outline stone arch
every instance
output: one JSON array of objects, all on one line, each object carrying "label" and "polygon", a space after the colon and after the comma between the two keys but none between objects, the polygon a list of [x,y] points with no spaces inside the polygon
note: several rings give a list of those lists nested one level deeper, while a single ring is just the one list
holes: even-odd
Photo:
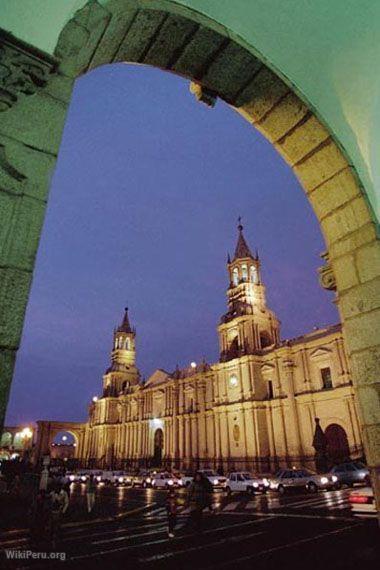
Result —
[{"label": "stone arch", "polygon": [[[327,246],[326,264],[321,270],[321,283],[329,289],[337,289],[339,307],[358,400],[367,458],[380,494],[378,433],[380,422],[378,364],[380,337],[380,293],[380,251],[376,219],[367,202],[366,195],[356,172],[338,141],[308,103],[284,77],[280,77],[252,47],[242,44],[236,34],[192,9],[183,7],[171,0],[111,0],[101,5],[95,1],[88,2],[67,24],[60,35],[54,58],[32,50],[31,55],[41,68],[38,81],[31,77],[29,89],[17,94],[10,102],[1,126],[0,167],[8,189],[23,200],[19,221],[15,223],[12,216],[5,214],[7,243],[15,243],[2,265],[3,274],[1,297],[3,321],[9,323],[1,342],[5,373],[10,384],[15,353],[18,347],[36,250],[46,202],[48,173],[54,163],[75,77],[100,65],[119,61],[151,65],[176,73],[193,81],[193,92],[198,99],[211,106],[218,96],[231,106],[264,135],[287,161],[300,181],[318,218]],[[20,229],[31,225],[38,238],[29,240],[27,231]],[[33,202],[33,208],[28,207],[28,200]]]},{"label": "stone arch", "polygon": [[34,456],[34,460],[37,464],[43,456],[50,454],[51,446],[56,436],[61,432],[66,432],[72,435],[76,444],[74,458],[79,460],[83,459],[84,448],[83,450],[86,424],[71,422],[59,422],[37,421],[37,438]]}]

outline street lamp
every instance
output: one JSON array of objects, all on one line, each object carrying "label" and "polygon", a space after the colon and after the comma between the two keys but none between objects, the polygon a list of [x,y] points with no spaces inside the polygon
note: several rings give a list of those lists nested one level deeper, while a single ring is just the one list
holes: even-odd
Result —
[{"label": "street lamp", "polygon": [[30,427],[25,427],[18,435],[19,435],[23,443],[23,456],[25,456],[27,448],[28,441],[33,437],[33,432]]},{"label": "street lamp", "polygon": [[96,396],[95,395],[92,399],[92,400],[94,403],[98,401],[98,397]]}]

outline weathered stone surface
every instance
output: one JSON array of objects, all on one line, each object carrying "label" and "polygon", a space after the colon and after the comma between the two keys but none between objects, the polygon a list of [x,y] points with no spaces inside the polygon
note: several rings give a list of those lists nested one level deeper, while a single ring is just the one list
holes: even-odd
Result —
[{"label": "weathered stone surface", "polygon": [[374,279],[379,276],[380,272],[380,241],[375,241],[370,244],[364,246],[357,250],[356,255],[356,262],[361,283]]},{"label": "weathered stone surface", "polygon": [[219,96],[229,102],[233,102],[241,89],[243,89],[247,83],[262,66],[261,62],[248,52],[233,42],[229,42],[227,46],[218,53],[210,65],[202,79],[202,84],[217,92]]},{"label": "weathered stone surface", "polygon": [[352,373],[355,384],[371,384],[379,380],[380,358],[380,346],[379,346],[364,350],[363,351],[354,353],[351,357]]},{"label": "weathered stone surface", "polygon": [[198,25],[184,18],[177,16],[170,16],[164,23],[160,29],[158,34],[144,58],[144,63],[167,69],[170,69],[172,65],[177,59],[186,43],[198,28]]},{"label": "weathered stone surface", "polygon": [[309,192],[327,180],[331,178],[337,173],[347,167],[347,162],[338,147],[331,141],[306,159],[295,166],[294,171],[306,191]]},{"label": "weathered stone surface", "polygon": [[[366,458],[369,466],[371,467],[378,466],[378,459],[380,455],[380,431],[377,422],[376,424],[367,426],[368,425],[362,425],[362,433],[365,447],[366,451]],[[376,473],[372,472],[372,485],[374,485],[375,480],[374,477]],[[379,485],[378,484],[378,478],[375,484]],[[377,477],[379,476],[377,472]]]},{"label": "weathered stone surface", "polygon": [[275,105],[267,115],[262,119],[255,123],[256,128],[260,131],[272,142],[276,142],[281,138],[303,119],[309,111],[301,100],[293,93],[289,93]]},{"label": "weathered stone surface", "polygon": [[362,197],[360,196],[345,205],[322,218],[321,222],[321,226],[328,243],[332,243],[344,237],[349,233],[354,232],[358,229],[371,221],[371,216],[367,206]]},{"label": "weathered stone surface", "polygon": [[139,11],[132,23],[115,57],[114,61],[134,62],[142,62],[151,44],[158,33],[161,26],[168,16],[164,12],[156,11]]},{"label": "weathered stone surface", "polygon": [[378,346],[380,337],[380,310],[376,310],[369,313],[361,314],[346,320],[346,319],[344,314],[344,328],[349,354],[355,351],[361,351],[368,348]]},{"label": "weathered stone surface", "polygon": [[321,220],[344,204],[361,195],[356,179],[352,171],[351,167],[347,167],[327,181],[308,194],[308,197],[319,220]]},{"label": "weathered stone surface", "polygon": [[357,274],[354,257],[352,254],[348,254],[348,255],[341,257],[332,263],[333,269],[336,280],[337,288],[340,293],[354,286],[359,284],[359,278]]},{"label": "weathered stone surface", "polygon": [[344,255],[361,247],[362,245],[376,241],[377,237],[376,226],[374,222],[367,224],[356,231],[345,236],[337,242],[330,244],[329,251],[329,255],[330,259]]},{"label": "weathered stone surface", "polygon": [[380,306],[380,277],[377,278],[359,286],[354,287],[345,292],[341,292],[339,296],[339,301],[340,307],[346,319],[362,313],[370,312],[379,308]]},{"label": "weathered stone surface", "polygon": [[90,63],[99,42],[112,16],[107,9],[95,0],[90,0],[79,10],[74,15],[64,27],[58,39],[54,55],[60,60],[60,68],[65,75],[70,75],[74,77],[86,70]]},{"label": "weathered stone surface", "polygon": [[113,14],[94,54],[89,66],[91,70],[101,65],[113,62],[121,44],[138,12],[138,11],[135,7],[131,8],[125,5],[122,10]]},{"label": "weathered stone surface", "polygon": [[13,372],[15,361],[16,355],[16,351],[7,349],[0,348],[0,428],[3,426],[5,418],[6,410],[6,405],[8,401],[9,394]]},{"label": "weathered stone surface", "polygon": [[275,145],[277,149],[284,157],[288,163],[292,166],[298,162],[318,147],[322,143],[328,139],[330,135],[326,128],[325,128],[313,114],[306,121],[302,123],[289,133],[280,139]]},{"label": "weathered stone surface", "polygon": [[32,276],[31,271],[24,271],[16,269],[4,267],[0,267],[0,347],[14,349],[18,348],[22,330],[25,311],[31,282]]},{"label": "weathered stone surface", "polygon": [[228,39],[210,29],[204,28],[199,28],[192,39],[188,43],[176,62],[172,66],[172,70],[180,74],[191,78],[200,80],[206,70],[209,63],[215,56],[219,49],[228,44]]},{"label": "weathered stone surface", "polygon": [[269,112],[279,101],[283,97],[290,91],[287,85],[267,67],[263,66],[247,87],[242,92],[234,103],[240,113],[247,118],[248,121],[255,123],[263,118],[265,114]]}]

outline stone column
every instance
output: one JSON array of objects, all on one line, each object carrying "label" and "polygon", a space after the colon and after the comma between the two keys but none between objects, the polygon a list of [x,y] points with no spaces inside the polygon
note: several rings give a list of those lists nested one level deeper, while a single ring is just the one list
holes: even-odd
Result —
[{"label": "stone column", "polygon": [[291,430],[293,434],[294,448],[294,452],[298,459],[302,458],[303,454],[298,414],[296,398],[295,399],[293,373],[294,365],[293,361],[285,355],[283,357],[283,375],[287,398],[289,415],[287,425],[291,426]]}]

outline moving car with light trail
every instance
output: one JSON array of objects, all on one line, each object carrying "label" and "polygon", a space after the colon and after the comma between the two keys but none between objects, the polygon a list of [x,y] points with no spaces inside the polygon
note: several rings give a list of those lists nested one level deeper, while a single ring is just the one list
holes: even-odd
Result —
[{"label": "moving car with light trail", "polygon": [[246,492],[252,494],[257,492],[266,493],[269,488],[269,482],[267,478],[255,476],[248,472],[234,472],[229,474],[227,478],[226,485],[226,489],[227,493],[236,492]]},{"label": "moving car with light trail", "polygon": [[377,510],[374,495],[373,489],[370,487],[365,487],[358,490],[352,491],[349,497],[349,501],[351,508],[352,513],[356,516],[364,517],[368,518],[377,517]]},{"label": "moving car with light trail", "polygon": [[227,479],[226,477],[218,475],[216,472],[210,469],[205,469],[197,471],[202,474],[203,474],[203,476],[207,478],[212,485],[214,489],[223,489],[226,487]]},{"label": "moving car with light trail", "polygon": [[339,484],[344,484],[352,487],[356,484],[370,484],[370,478],[369,471],[367,467],[364,463],[357,461],[353,461],[349,462],[345,462],[335,466],[330,470],[330,473],[338,477]]},{"label": "moving car with light trail", "polygon": [[292,469],[290,470],[279,470],[274,477],[270,479],[270,489],[277,491],[281,494],[284,494],[287,490],[296,489],[305,489],[310,492],[316,492],[321,489],[325,489],[330,490],[339,488],[338,476],[331,474],[317,474],[305,469]]}]

